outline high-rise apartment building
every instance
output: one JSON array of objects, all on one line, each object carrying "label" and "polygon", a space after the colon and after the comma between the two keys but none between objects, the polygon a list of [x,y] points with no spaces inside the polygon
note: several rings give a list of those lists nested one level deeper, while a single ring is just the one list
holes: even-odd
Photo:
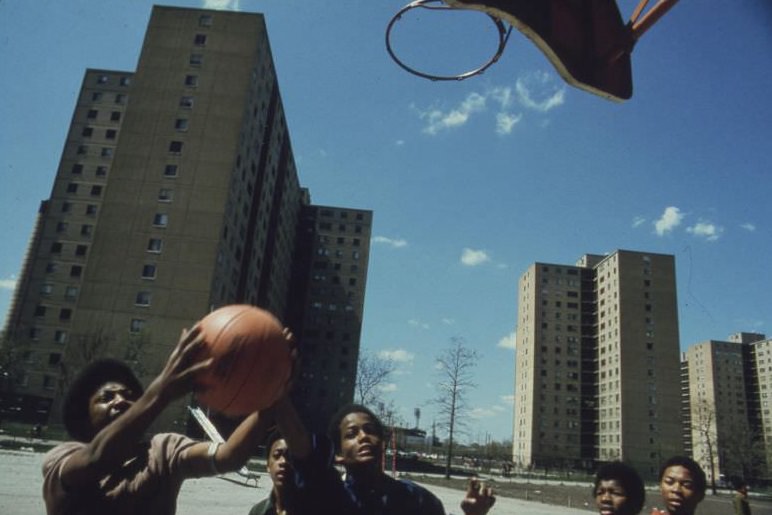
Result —
[{"label": "high-rise apartment building", "polygon": [[[362,316],[372,213],[365,210],[312,206],[308,192],[300,187],[263,15],[155,6],[151,16],[136,72],[87,70],[49,200],[43,202],[6,328],[20,374],[13,390],[25,413],[46,417],[77,368],[97,356],[115,356],[131,362],[145,381],[157,374],[180,333],[212,309],[231,303],[248,303],[270,310],[295,332],[301,345],[303,377],[310,378],[297,394],[300,404],[316,408],[303,414],[315,428],[341,404],[352,400]],[[182,406],[169,411],[160,424],[169,429],[186,419]]]},{"label": "high-rise apartment building", "polygon": [[691,345],[684,355],[683,367],[688,371],[688,399],[690,414],[687,427],[691,443],[691,454],[706,472],[709,481],[720,482],[734,476],[761,478],[769,462],[766,442],[772,441],[772,419],[767,401],[767,391],[772,390],[772,375],[767,363],[772,363],[772,346],[764,334],[750,333],[735,333],[726,340],[710,340]]},{"label": "high-rise apartment building", "polygon": [[620,250],[606,256],[586,255],[574,265],[535,263],[521,276],[519,284],[516,365],[513,461],[523,467],[562,467],[593,468],[596,463],[621,459],[633,464],[644,474],[653,475],[663,458],[681,451],[680,374],[679,345],[674,256]]}]

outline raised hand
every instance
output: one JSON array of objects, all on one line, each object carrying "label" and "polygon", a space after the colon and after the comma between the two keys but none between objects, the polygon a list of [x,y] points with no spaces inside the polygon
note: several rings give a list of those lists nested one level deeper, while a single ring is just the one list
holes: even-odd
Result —
[{"label": "raised hand", "polygon": [[164,368],[148,389],[156,388],[158,395],[166,401],[170,401],[177,398],[193,389],[196,375],[211,366],[214,358],[195,360],[204,340],[200,327],[196,325],[189,331],[183,329],[178,343],[170,355]]},{"label": "raised hand", "polygon": [[465,498],[461,501],[461,507],[466,515],[485,515],[494,504],[496,500],[492,488],[488,487],[477,479],[471,478],[468,484]]}]

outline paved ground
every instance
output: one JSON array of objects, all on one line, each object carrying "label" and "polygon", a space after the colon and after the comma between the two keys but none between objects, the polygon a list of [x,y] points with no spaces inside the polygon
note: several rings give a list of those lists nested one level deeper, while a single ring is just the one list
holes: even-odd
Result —
[{"label": "paved ground", "polygon": [[[509,482],[498,481],[494,485],[503,495],[499,495],[491,515],[517,514],[538,515],[587,515],[593,512],[585,502],[589,502],[589,487]],[[187,481],[183,487],[178,504],[178,515],[246,515],[252,505],[267,496],[271,481],[266,474],[261,477],[258,488],[245,486],[238,475],[233,474],[224,478],[210,478]],[[45,511],[41,495],[41,472],[42,454],[28,451],[0,450],[0,515],[42,515]],[[448,483],[445,479],[426,477],[413,478],[426,486],[442,500],[449,514],[462,514],[459,504],[463,495],[462,491],[447,486],[459,488],[463,487],[463,480]],[[700,507],[697,515],[730,515],[732,511],[729,497],[723,496],[718,498],[709,497]],[[772,503],[753,500],[751,505],[754,515],[772,515]],[[649,492],[649,496],[656,497],[656,492]],[[527,495],[529,500],[516,497]]]}]

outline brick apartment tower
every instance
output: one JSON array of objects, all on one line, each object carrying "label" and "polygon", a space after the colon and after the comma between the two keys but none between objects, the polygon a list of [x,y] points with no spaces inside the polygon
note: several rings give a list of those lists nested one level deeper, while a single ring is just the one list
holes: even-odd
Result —
[{"label": "brick apartment tower", "polygon": [[772,418],[768,401],[768,392],[772,392],[772,353],[772,341],[762,334],[741,332],[733,334],[726,340],[709,340],[691,345],[684,354],[683,366],[688,372],[688,397],[690,413],[688,429],[692,456],[705,471],[709,481],[720,481],[737,476],[757,480],[768,478],[772,437]]},{"label": "brick apartment tower", "polygon": [[680,376],[679,341],[674,256],[619,250],[607,256],[585,255],[575,266],[535,262],[520,278],[519,289],[516,364],[513,461],[520,467],[594,469],[598,463],[621,459],[637,467],[641,474],[654,475],[662,460],[681,451]]},{"label": "brick apartment tower", "polygon": [[[154,6],[136,72],[87,69],[50,197],[43,202],[5,329],[16,369],[12,400],[27,420],[57,422],[58,400],[77,369],[95,357],[109,355],[130,361],[145,382],[157,374],[184,327],[188,327],[212,309],[231,303],[248,303],[270,310],[295,332],[301,345],[303,382],[295,395],[298,404],[312,428],[322,427],[335,408],[353,398],[369,249],[372,213],[367,210],[312,206],[309,193],[299,183],[263,15]],[[161,429],[180,429],[187,418],[182,402],[157,423]]]}]

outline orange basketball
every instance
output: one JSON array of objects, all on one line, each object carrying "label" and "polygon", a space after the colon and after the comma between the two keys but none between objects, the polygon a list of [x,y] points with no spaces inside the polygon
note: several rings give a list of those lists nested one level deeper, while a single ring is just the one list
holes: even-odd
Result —
[{"label": "orange basketball", "polygon": [[283,394],[291,373],[292,363],[289,346],[282,332],[282,325],[273,315],[266,311],[249,305],[230,305],[215,310],[201,320],[200,324],[204,339],[200,358],[214,357],[213,365],[196,379],[199,387],[196,396],[199,402],[221,413],[232,416],[245,415],[270,406]]}]

